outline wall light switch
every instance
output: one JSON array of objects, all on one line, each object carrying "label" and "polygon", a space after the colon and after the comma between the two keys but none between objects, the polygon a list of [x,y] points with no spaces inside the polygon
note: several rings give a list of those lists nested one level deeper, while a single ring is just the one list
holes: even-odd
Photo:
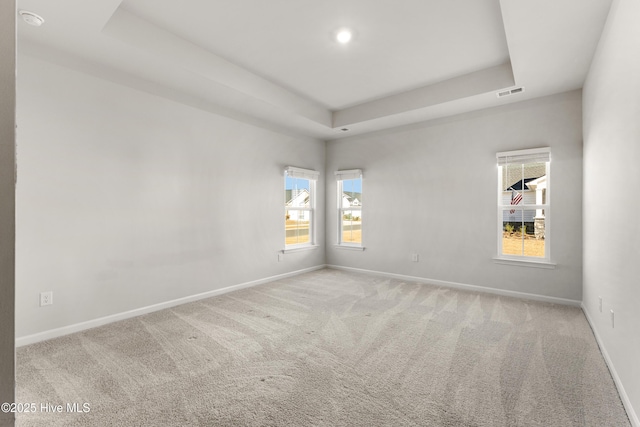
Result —
[{"label": "wall light switch", "polygon": [[419,255],[417,253],[413,253],[412,256],[412,261],[414,262],[418,262],[419,260]]}]

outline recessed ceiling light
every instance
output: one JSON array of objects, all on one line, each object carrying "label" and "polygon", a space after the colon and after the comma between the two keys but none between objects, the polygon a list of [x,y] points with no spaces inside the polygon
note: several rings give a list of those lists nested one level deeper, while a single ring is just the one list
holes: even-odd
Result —
[{"label": "recessed ceiling light", "polygon": [[40,26],[44,23],[44,19],[35,13],[24,10],[21,10],[18,12],[25,22],[30,25],[35,26]]},{"label": "recessed ceiling light", "polygon": [[338,32],[336,36],[336,40],[340,43],[345,44],[349,42],[352,38],[352,34],[350,30],[346,29],[343,29]]}]

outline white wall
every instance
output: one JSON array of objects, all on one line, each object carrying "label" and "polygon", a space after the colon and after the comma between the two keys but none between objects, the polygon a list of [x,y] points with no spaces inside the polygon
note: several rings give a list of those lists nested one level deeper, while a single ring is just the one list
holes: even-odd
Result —
[{"label": "white wall", "polygon": [[[608,357],[629,412],[636,426],[640,426],[638,418],[640,411],[640,222],[638,215],[640,208],[637,186],[640,181],[640,40],[640,2],[636,0],[615,0],[584,88],[584,297],[583,306]],[[610,309],[615,312],[615,327],[611,326]],[[604,310],[600,313],[598,297],[602,297]]]},{"label": "white wall", "polygon": [[[476,112],[364,136],[329,142],[327,146],[327,264],[349,267],[574,300],[581,300],[582,264],[581,212],[582,196],[582,149],[581,92],[568,93]],[[551,178],[552,182],[551,257],[558,267],[552,270],[497,264],[493,260],[497,250],[497,179],[496,152],[539,147],[550,146],[552,155]],[[363,168],[363,244],[367,250],[360,252],[335,249],[337,223],[334,169]],[[419,263],[412,262],[410,254],[415,251],[419,254]]]},{"label": "white wall", "polygon": [[[15,150],[16,64],[16,1],[1,1],[0,6],[0,64],[0,402],[14,402],[15,374],[14,326],[15,264],[14,246],[15,242]],[[0,412],[0,427],[14,426],[14,414]]]},{"label": "white wall", "polygon": [[[325,145],[323,141],[284,135],[192,108],[68,69],[21,53],[18,68],[18,139],[16,332],[22,337],[189,296],[324,264],[324,248],[285,255],[284,262],[278,262],[277,251],[284,249],[284,167],[290,165],[324,171]],[[322,198],[318,205],[319,243],[324,244],[324,206]],[[39,292],[53,290],[53,306],[39,307]],[[321,195],[324,191],[323,176],[317,186]]]}]

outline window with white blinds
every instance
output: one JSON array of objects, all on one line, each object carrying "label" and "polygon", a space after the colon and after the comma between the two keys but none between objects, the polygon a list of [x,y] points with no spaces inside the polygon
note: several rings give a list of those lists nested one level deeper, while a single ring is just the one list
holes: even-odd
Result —
[{"label": "window with white blinds", "polygon": [[550,237],[549,228],[551,214],[550,207],[550,169],[551,155],[549,147],[497,153],[498,177],[498,258],[546,262],[550,261],[549,245]]},{"label": "window with white blinds", "polygon": [[345,246],[362,247],[362,208],[363,204],[362,191],[362,170],[357,169],[351,170],[335,171],[337,181],[338,231],[338,245]]},{"label": "window with white blinds", "polygon": [[314,224],[314,219],[316,183],[320,174],[316,171],[290,166],[285,169],[285,242],[285,249],[289,249],[301,247],[310,246],[315,243]]}]

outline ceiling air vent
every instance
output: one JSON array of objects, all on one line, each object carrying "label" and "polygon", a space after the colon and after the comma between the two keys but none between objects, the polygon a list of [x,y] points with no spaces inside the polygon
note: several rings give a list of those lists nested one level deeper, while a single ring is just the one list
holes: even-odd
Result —
[{"label": "ceiling air vent", "polygon": [[509,90],[505,90],[503,91],[497,92],[497,97],[499,98],[507,96],[514,94],[520,93],[524,91],[524,87],[518,87]]}]

